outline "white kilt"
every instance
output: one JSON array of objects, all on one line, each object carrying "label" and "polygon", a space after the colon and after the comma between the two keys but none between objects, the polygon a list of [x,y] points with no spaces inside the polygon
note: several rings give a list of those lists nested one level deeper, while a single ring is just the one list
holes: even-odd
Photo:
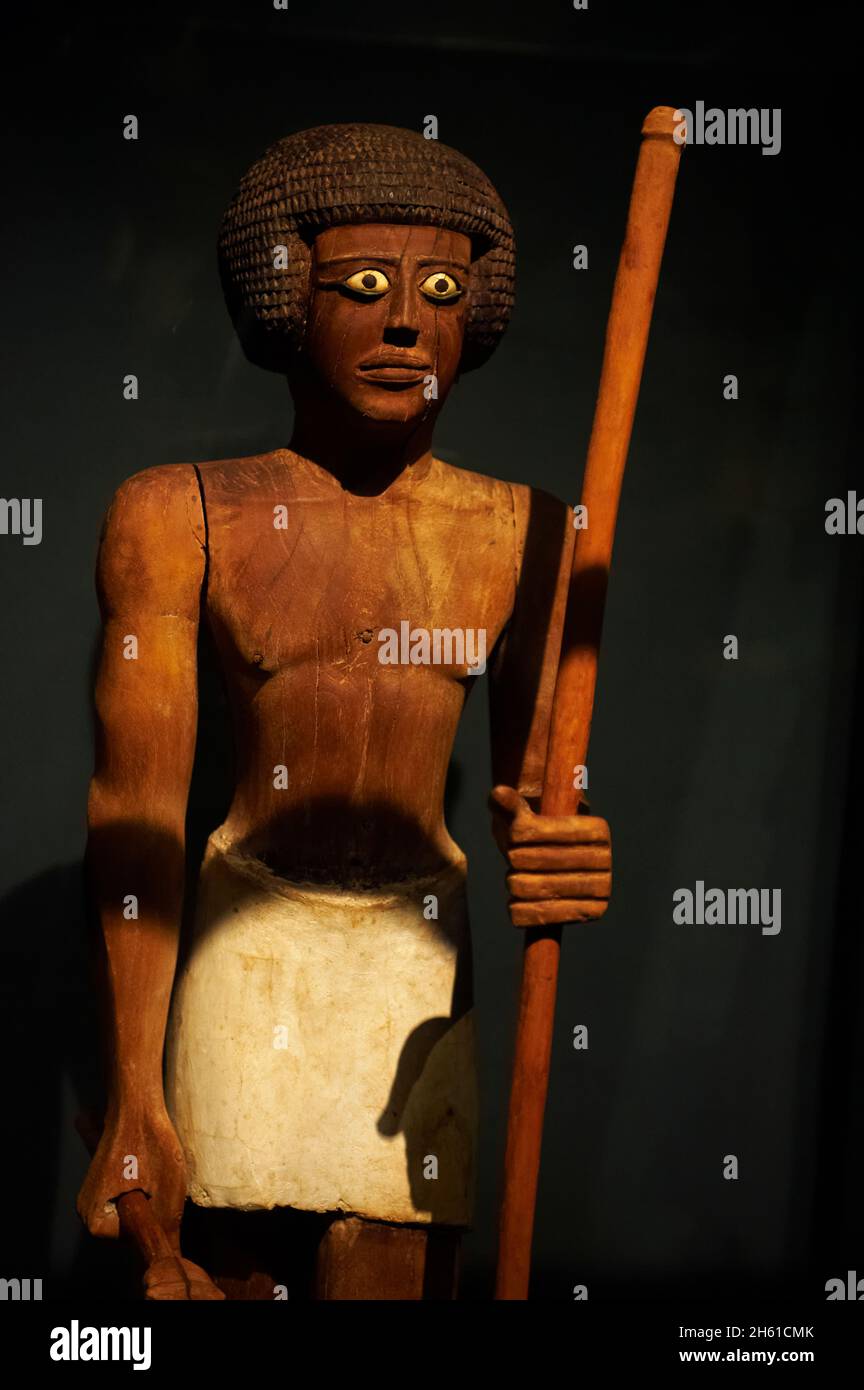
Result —
[{"label": "white kilt", "polygon": [[[189,1163],[189,1196],[197,1205],[246,1209],[288,1207],[321,1212],[344,1212],[389,1221],[469,1225],[473,1198],[477,1116],[473,1021],[469,996],[453,1009],[457,969],[470,975],[470,938],[466,906],[464,865],[454,865],[432,878],[366,891],[292,884],[222,845],[219,830],[211,836],[201,871],[193,935],[176,980],[166,1047],[166,1100]],[[437,921],[423,915],[431,895],[437,899]]]}]

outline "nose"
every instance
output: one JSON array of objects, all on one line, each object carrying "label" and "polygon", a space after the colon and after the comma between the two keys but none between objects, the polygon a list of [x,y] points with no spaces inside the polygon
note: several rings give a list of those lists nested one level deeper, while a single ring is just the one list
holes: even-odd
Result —
[{"label": "nose", "polygon": [[420,332],[419,296],[410,274],[399,274],[389,297],[389,310],[383,334],[384,341],[394,346],[414,346]]}]

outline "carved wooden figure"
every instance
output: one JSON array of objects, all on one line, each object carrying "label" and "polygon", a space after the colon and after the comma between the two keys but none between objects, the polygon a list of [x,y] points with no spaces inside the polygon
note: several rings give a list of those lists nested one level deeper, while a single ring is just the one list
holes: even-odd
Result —
[{"label": "carved wooden figure", "polygon": [[[504,205],[485,176],[461,154],[411,132],[375,125],[326,126],[280,140],[247,173],[223,223],[219,253],[228,306],[249,359],[286,377],[296,410],[291,442],[260,456],[148,468],[119,488],[106,519],[97,571],[105,634],[96,690],[98,749],[89,802],[88,868],[103,928],[110,1014],[111,1090],[103,1135],[79,1197],[79,1211],[93,1234],[116,1235],[118,1197],[141,1189],[175,1249],[186,1197],[210,1232],[206,1268],[229,1297],[268,1297],[280,1280],[280,1239],[315,1256],[314,1296],[331,1299],[454,1297],[459,1232],[471,1222],[476,1134],[471,962],[463,854],[446,830],[442,800],[452,745],[464,703],[487,666],[493,743],[493,830],[510,867],[511,917],[516,926],[598,918],[607,908],[611,866],[608,825],[594,815],[542,817],[538,812],[574,534],[569,507],[545,493],[446,464],[432,453],[433,426],[457,377],[487,360],[505,329],[513,297],[513,234]],[[184,822],[196,733],[196,640],[201,619],[210,627],[231,701],[237,783],[227,820],[211,836],[201,869],[192,938],[177,970],[185,855]],[[237,1250],[261,1244],[267,1226],[269,1255],[238,1260]]]}]

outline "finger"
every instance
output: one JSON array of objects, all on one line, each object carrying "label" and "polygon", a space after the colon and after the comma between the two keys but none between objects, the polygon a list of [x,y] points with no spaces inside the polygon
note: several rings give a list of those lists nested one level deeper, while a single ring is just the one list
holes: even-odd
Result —
[{"label": "finger", "polygon": [[511,842],[515,844],[548,843],[608,843],[611,838],[609,826],[604,818],[587,815],[553,816],[529,813],[526,817],[516,816],[511,831]]},{"label": "finger", "polygon": [[607,909],[607,902],[596,900],[561,900],[549,902],[514,902],[510,908],[510,915],[513,925],[519,927],[537,927],[555,924],[580,923],[598,919],[603,916]]},{"label": "finger", "polygon": [[506,857],[511,869],[521,871],[554,872],[559,871],[611,871],[612,857],[610,846],[599,845],[551,845],[520,847],[508,851]]},{"label": "finger", "polygon": [[112,1205],[107,1209],[101,1208],[97,1211],[83,1212],[78,1210],[90,1234],[99,1238],[117,1239],[120,1235],[119,1220],[116,1208]]},{"label": "finger", "polygon": [[519,873],[508,875],[507,884],[511,896],[516,899],[543,901],[553,899],[609,899],[611,892],[611,873],[561,873],[557,874]]},{"label": "finger", "polygon": [[159,1257],[149,1265],[145,1272],[144,1279],[147,1299],[155,1301],[183,1301],[191,1298],[191,1281],[183,1265],[182,1259],[174,1256]]},{"label": "finger", "polygon": [[198,1301],[223,1301],[226,1296],[223,1292],[203,1269],[191,1261],[183,1259],[183,1263],[189,1274],[192,1281],[192,1298]]},{"label": "finger", "polygon": [[145,1272],[144,1280],[147,1300],[152,1301],[224,1301],[225,1295],[213,1282],[201,1267],[183,1258],[163,1257],[152,1263]]},{"label": "finger", "polygon": [[512,827],[520,816],[530,816],[530,808],[526,800],[513,788],[499,784],[489,793],[489,806],[492,813],[492,829],[493,837],[501,853],[506,856],[511,840]]},{"label": "finger", "polygon": [[496,785],[489,794],[489,804],[491,809],[508,817],[513,817],[524,814],[531,815],[529,804],[521,794],[513,788],[505,785]]}]

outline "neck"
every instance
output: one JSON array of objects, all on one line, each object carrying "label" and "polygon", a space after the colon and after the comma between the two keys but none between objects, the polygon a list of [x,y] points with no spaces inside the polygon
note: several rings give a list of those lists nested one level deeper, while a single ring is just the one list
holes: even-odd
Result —
[{"label": "neck", "polygon": [[294,453],[329,472],[344,486],[364,491],[384,489],[407,468],[430,461],[434,416],[408,422],[376,421],[330,403],[325,409],[295,396],[295,422],[288,448]]}]

